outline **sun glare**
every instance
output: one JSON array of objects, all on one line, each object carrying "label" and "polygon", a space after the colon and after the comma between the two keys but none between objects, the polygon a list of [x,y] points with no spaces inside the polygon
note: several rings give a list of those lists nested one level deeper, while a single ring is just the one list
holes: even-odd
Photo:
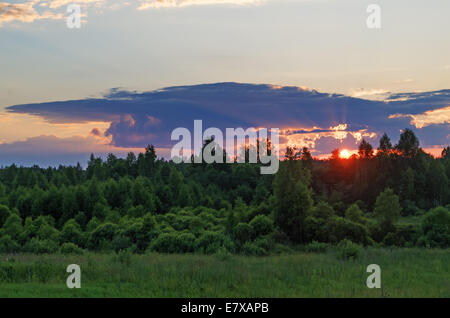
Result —
[{"label": "sun glare", "polygon": [[340,151],[339,156],[339,157],[344,159],[348,159],[351,155],[350,151],[346,150],[348,149],[344,149]]}]

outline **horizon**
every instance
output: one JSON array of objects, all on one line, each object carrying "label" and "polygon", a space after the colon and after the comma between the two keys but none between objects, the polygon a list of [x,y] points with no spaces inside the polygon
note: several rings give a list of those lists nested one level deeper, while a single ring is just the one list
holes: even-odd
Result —
[{"label": "horizon", "polygon": [[[450,143],[450,42],[442,40],[448,37],[450,2],[443,0],[436,0],[437,11],[421,0],[375,1],[380,8],[379,17],[373,11],[373,1],[347,0],[226,0],[188,1],[48,0],[3,0],[0,4],[0,70],[0,164],[73,164],[87,159],[90,153],[126,155],[129,151],[139,152],[148,144],[154,144],[163,156],[170,154],[169,134],[177,127],[191,127],[194,119],[203,119],[208,126],[221,128],[253,127],[280,128],[283,132],[281,144],[309,147],[314,156],[324,157],[336,148],[355,150],[363,138],[376,147],[379,137],[385,132],[396,141],[401,129],[410,128],[416,132],[424,150],[435,155]],[[79,18],[71,4],[79,5]]]}]

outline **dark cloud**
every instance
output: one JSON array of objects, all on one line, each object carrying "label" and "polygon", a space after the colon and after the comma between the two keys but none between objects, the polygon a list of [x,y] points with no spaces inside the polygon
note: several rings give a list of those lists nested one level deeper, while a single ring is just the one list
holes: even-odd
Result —
[{"label": "dark cloud", "polygon": [[102,135],[101,131],[97,128],[93,128],[90,133],[93,136],[101,137]]},{"label": "dark cloud", "polygon": [[[107,121],[112,123],[104,135],[112,137],[112,145],[122,147],[143,147],[151,142],[158,147],[171,147],[170,134],[176,127],[185,127],[192,130],[194,120],[202,118],[204,127],[216,127],[224,130],[229,127],[260,127],[290,129],[297,134],[314,132],[318,134],[331,131],[334,126],[347,123],[347,131],[365,131],[379,136],[386,131],[395,141],[404,127],[412,127],[410,117],[398,117],[389,119],[394,114],[418,114],[450,105],[450,90],[422,93],[395,94],[388,97],[389,102],[367,100],[336,94],[321,93],[314,90],[307,90],[296,87],[276,87],[269,85],[263,85],[228,83],[219,83],[192,86],[181,86],[146,92],[127,91],[119,89],[113,89],[101,99],[91,99],[11,106],[7,111],[37,115],[50,122],[59,123],[67,123],[97,121]],[[447,144],[450,128],[448,124],[441,124],[415,129],[424,146]],[[336,143],[324,140],[317,145],[321,152],[330,152]]]}]

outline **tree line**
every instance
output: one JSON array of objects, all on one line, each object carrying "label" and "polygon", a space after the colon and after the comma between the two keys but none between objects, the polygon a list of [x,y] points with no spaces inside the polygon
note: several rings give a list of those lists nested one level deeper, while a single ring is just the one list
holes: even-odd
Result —
[{"label": "tree line", "polygon": [[335,150],[327,161],[314,159],[307,148],[288,147],[276,175],[260,175],[260,164],[178,164],[158,158],[153,146],[149,146],[137,156],[131,152],[125,159],[109,154],[106,160],[92,155],[85,170],[80,165],[43,168],[10,166],[0,169],[0,253],[28,252],[33,253],[81,253],[85,250],[100,251],[114,251],[129,250],[136,253],[151,251],[167,253],[238,253],[250,255],[265,255],[307,245],[334,244],[347,240],[362,245],[450,247],[450,147],[443,149],[441,158],[434,158],[419,147],[419,141],[412,130],[404,129],[397,144],[393,145],[385,133],[377,149],[364,140],[360,144],[358,154],[347,159],[339,158],[339,150]]}]

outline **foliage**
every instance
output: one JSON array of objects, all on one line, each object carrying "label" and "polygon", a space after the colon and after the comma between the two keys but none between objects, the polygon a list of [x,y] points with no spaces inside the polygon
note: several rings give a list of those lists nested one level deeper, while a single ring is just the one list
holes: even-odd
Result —
[{"label": "foliage", "polygon": [[338,256],[340,259],[347,260],[353,260],[357,259],[359,255],[361,250],[361,246],[357,244],[356,244],[351,241],[347,239],[345,239],[340,242],[339,243],[337,247]]},{"label": "foliage", "polygon": [[[386,134],[381,138],[377,153],[366,139],[361,142],[358,154],[346,159],[340,158],[338,148],[329,159],[321,160],[315,159],[307,148],[288,147],[278,173],[271,175],[260,175],[261,163],[206,164],[177,164],[157,158],[153,145],[146,147],[145,152],[137,155],[130,153],[124,159],[109,154],[106,159],[92,155],[85,170],[80,165],[43,168],[9,166],[0,169],[0,253],[76,253],[80,251],[127,252],[142,254],[147,251],[166,253],[230,253],[254,255],[274,254],[281,250],[289,250],[297,245],[310,244],[311,251],[324,243],[337,244],[346,239],[365,246],[377,243],[389,246],[423,246],[444,248],[449,246],[448,207],[450,203],[450,148],[444,148],[441,158],[434,158],[421,150],[419,140],[412,130],[404,129],[395,147]],[[248,158],[249,152],[243,151],[243,156]]]}]

